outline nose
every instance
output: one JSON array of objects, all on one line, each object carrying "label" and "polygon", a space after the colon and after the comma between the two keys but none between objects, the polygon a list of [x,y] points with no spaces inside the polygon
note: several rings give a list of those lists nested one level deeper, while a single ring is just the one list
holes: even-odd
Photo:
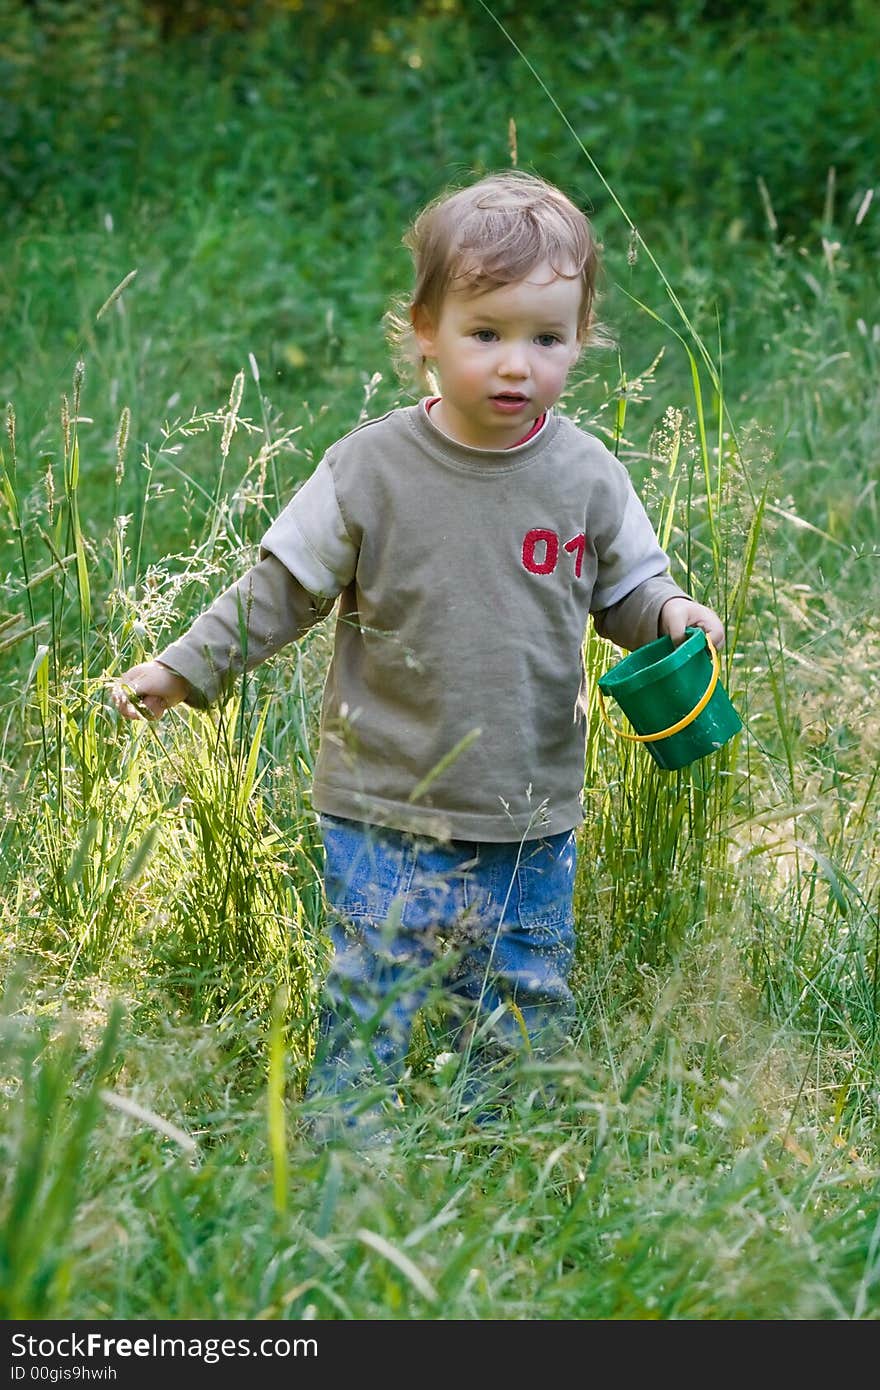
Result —
[{"label": "nose", "polygon": [[498,370],[500,375],[507,378],[526,378],[530,373],[528,353],[526,344],[519,342],[510,342],[505,345],[501,356]]}]

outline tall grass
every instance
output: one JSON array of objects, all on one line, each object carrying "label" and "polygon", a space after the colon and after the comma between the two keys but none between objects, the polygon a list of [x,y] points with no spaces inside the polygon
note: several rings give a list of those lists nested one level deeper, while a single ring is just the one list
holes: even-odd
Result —
[{"label": "tall grass", "polygon": [[[322,961],[321,900],[308,788],[326,634],[246,683],[224,709],[121,730],[103,703],[102,675],[154,648],[189,595],[195,607],[241,563],[241,530],[228,542],[237,486],[207,499],[191,552],[134,582],[129,544],[102,546],[79,584],[73,431],[52,520],[60,562],[30,590],[46,611],[21,614],[33,652],[19,700],[21,755],[7,732],[7,766],[19,769],[3,897],[11,959],[28,962],[28,985],[7,1026],[11,1075],[36,1077],[53,1065],[49,1022],[71,1008],[80,1020],[79,1065],[93,1069],[107,993],[126,999],[129,1020],[110,1085],[123,1107],[82,1098],[69,1068],[55,1085],[76,1136],[88,1125],[93,1149],[80,1192],[68,1188],[69,1261],[89,1279],[53,1278],[15,1293],[17,1316],[390,1317],[580,1317],[869,1316],[875,1271],[866,1201],[873,1188],[877,865],[873,832],[876,776],[835,782],[836,758],[794,736],[798,666],[782,675],[790,583],[766,565],[762,518],[737,472],[755,462],[727,454],[711,522],[702,488],[707,458],[679,406],[642,447],[623,429],[618,448],[642,472],[658,525],[682,571],[713,592],[712,525],[718,526],[740,635],[727,676],[747,732],[710,764],[668,775],[592,721],[578,903],[581,930],[577,985],[585,1024],[580,1060],[552,1078],[565,1099],[549,1120],[530,1109],[548,1076],[526,1070],[514,1114],[487,1134],[469,1130],[429,1053],[419,1058],[386,1177],[366,1155],[309,1148],[296,1118]],[[35,576],[49,521],[46,489],[27,508],[13,454],[6,454],[2,481],[26,576]],[[14,1083],[6,1104],[11,1136],[48,1124],[40,1100]],[[770,584],[773,642],[754,626],[749,594]],[[43,1049],[18,1052],[22,1018],[45,1015]],[[801,805],[818,753],[828,766],[821,795]],[[586,650],[593,676],[616,654],[593,637]],[[222,442],[227,413],[203,423]]]},{"label": "tall grass", "polygon": [[[725,678],[745,731],[714,758],[672,775],[591,719],[577,900],[580,1048],[552,1068],[525,1061],[510,1114],[477,1129],[460,1112],[445,1061],[420,1034],[394,1144],[373,1153],[310,1143],[301,1104],[325,949],[318,840],[308,795],[329,636],[324,627],[241,683],[222,709],[173,712],[158,725],[121,726],[105,703],[107,678],[160,647],[247,562],[268,517],[329,439],[397,397],[359,336],[343,371],[327,324],[325,393],[280,410],[274,398],[288,389],[229,328],[225,379],[212,367],[206,406],[194,405],[181,366],[169,418],[145,419],[146,331],[135,315],[143,270],[122,289],[131,261],[90,292],[90,318],[58,400],[9,409],[0,473],[6,564],[0,592],[0,653],[6,678],[0,749],[7,814],[0,831],[0,914],[6,963],[0,1089],[2,1309],[12,1318],[875,1318],[877,1306],[878,759],[875,492],[870,479],[877,288],[860,270],[858,207],[840,206],[825,187],[822,233],[787,242],[770,207],[766,246],[749,254],[755,363],[732,360],[684,294],[694,275],[664,240],[662,280],[637,240],[635,264],[620,269],[621,351],[589,359],[565,407],[612,445],[635,477],[681,581],[726,616]],[[227,282],[242,242],[222,208],[190,206],[207,281]],[[590,683],[619,654],[591,634],[584,649]],[[168,354],[185,354],[191,321],[179,319]],[[452,127],[434,135],[472,150]],[[353,270],[370,280],[371,252]],[[539,1104],[551,1081],[557,1106]]]}]

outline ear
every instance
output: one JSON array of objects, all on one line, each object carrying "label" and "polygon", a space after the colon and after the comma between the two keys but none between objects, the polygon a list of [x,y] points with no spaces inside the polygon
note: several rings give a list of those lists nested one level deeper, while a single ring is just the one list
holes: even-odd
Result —
[{"label": "ear", "polygon": [[423,305],[413,304],[410,308],[410,317],[417,344],[422,357],[429,358],[434,356],[436,328],[427,310]]}]

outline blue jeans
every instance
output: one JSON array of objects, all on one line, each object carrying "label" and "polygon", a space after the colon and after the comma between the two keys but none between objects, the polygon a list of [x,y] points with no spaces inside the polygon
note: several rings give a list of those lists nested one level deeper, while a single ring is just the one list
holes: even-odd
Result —
[{"label": "blue jeans", "polygon": [[309,1096],[338,1095],[365,1081],[394,1085],[403,1072],[416,1014],[438,990],[452,1018],[453,1046],[466,1051],[470,1063],[527,1050],[544,1056],[564,1044],[574,1022],[574,1001],[567,982],[574,950],[572,898],[576,863],[576,841],[572,831],[520,843],[442,842],[357,821],[321,815],[325,860],[324,881],[334,953],[327,977]]}]

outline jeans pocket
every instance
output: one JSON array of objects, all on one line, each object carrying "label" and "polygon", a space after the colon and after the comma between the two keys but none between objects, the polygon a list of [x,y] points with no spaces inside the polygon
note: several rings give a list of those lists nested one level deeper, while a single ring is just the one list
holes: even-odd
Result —
[{"label": "jeans pocket", "polygon": [[360,822],[322,815],[320,822],[324,847],[324,884],[327,901],[332,910],[342,918],[354,922],[367,921],[379,926],[396,913],[397,917],[408,892],[414,866],[414,854],[411,844],[405,835]]},{"label": "jeans pocket", "polygon": [[566,832],[524,845],[517,871],[517,916],[521,927],[532,930],[544,928],[570,931],[573,926],[573,898],[577,856],[574,831]]}]

